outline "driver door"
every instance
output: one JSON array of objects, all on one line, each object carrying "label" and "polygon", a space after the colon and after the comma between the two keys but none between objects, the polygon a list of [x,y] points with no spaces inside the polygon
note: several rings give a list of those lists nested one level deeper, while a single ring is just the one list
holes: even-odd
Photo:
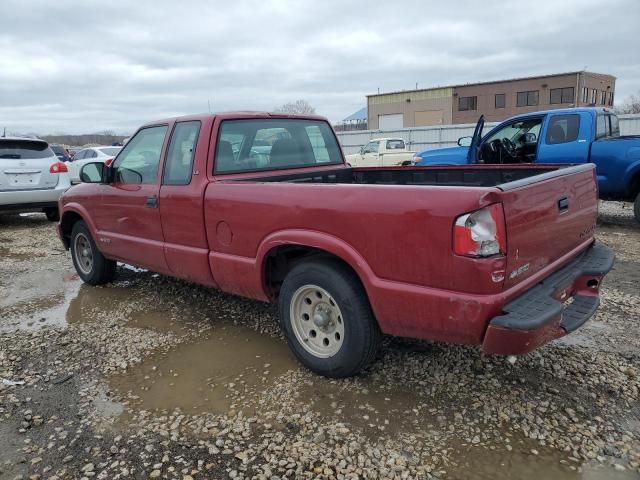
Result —
[{"label": "driver door", "polygon": [[378,141],[372,141],[363,147],[361,158],[360,166],[369,167],[379,166],[379,156],[378,154],[380,142]]},{"label": "driver door", "polygon": [[109,257],[160,272],[168,272],[164,252],[164,244],[158,200],[160,185],[159,171],[168,125],[160,125],[141,129],[130,140],[113,162],[111,183],[103,185],[102,204],[95,216],[100,250]]}]

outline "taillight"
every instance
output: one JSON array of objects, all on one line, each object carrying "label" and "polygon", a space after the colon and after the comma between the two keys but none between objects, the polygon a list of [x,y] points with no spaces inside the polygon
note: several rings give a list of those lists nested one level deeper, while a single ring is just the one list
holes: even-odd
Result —
[{"label": "taillight", "polygon": [[456,219],[454,227],[454,250],[457,255],[476,257],[486,257],[506,253],[506,236],[504,220],[504,214],[502,204],[496,203],[473,212],[461,216]]},{"label": "taillight", "polygon": [[106,166],[110,166],[112,164],[113,160],[113,158],[108,158],[110,159],[106,159],[104,162]]},{"label": "taillight", "polygon": [[54,174],[59,173],[67,173],[68,169],[65,163],[61,162],[57,162],[50,166],[49,172]]}]

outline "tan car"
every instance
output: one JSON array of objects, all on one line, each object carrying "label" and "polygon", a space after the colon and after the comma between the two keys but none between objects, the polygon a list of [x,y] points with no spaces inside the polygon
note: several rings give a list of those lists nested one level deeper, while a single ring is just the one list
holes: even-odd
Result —
[{"label": "tan car", "polygon": [[400,166],[411,165],[413,157],[415,152],[408,150],[404,140],[399,138],[379,138],[370,140],[366,145],[362,147],[359,153],[346,156],[346,161],[354,167],[377,167]]}]

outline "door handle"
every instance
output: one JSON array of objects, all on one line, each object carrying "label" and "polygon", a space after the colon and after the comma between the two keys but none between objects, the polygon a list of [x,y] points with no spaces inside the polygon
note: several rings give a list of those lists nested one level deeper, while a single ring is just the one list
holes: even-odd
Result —
[{"label": "door handle", "polygon": [[154,195],[146,198],[146,201],[145,206],[148,208],[157,208],[158,204],[158,199],[156,195]]},{"label": "door handle", "polygon": [[558,201],[558,208],[561,213],[567,211],[569,207],[569,201],[567,197],[564,197],[559,200]]}]

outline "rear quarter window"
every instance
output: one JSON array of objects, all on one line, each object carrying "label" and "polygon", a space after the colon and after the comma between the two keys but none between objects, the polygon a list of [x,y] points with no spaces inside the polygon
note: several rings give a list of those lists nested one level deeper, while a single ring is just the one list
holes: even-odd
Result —
[{"label": "rear quarter window", "polygon": [[546,135],[546,144],[559,144],[572,142],[577,140],[579,132],[580,122],[580,116],[575,114],[571,114],[567,115],[555,115],[551,118]]},{"label": "rear quarter window", "polygon": [[386,143],[386,149],[389,150],[404,150],[405,148],[405,144],[403,140],[388,140]]},{"label": "rear quarter window", "polygon": [[0,158],[5,159],[14,159],[18,160],[23,159],[37,159],[54,157],[55,155],[46,142],[23,140],[6,140],[0,139]]}]

